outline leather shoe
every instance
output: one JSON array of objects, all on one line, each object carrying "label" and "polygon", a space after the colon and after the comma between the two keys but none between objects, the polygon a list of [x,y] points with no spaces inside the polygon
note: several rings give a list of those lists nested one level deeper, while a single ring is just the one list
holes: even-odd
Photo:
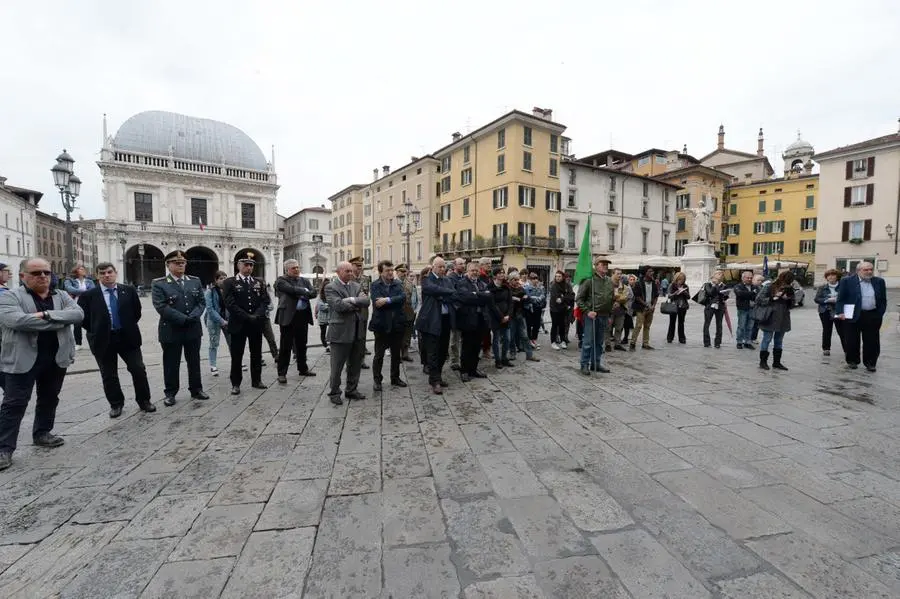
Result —
[{"label": "leather shoe", "polygon": [[462,382],[470,382],[471,378],[469,374],[465,373],[461,373],[460,378]]},{"label": "leather shoe", "polygon": [[434,394],[441,395],[443,392],[441,387],[439,384],[436,384],[432,385],[432,391]]},{"label": "leather shoe", "polygon": [[4,470],[8,468],[12,465],[12,453],[10,452],[4,451],[0,453],[0,471]]},{"label": "leather shoe", "polygon": [[194,399],[201,400],[207,400],[211,397],[208,394],[201,390],[191,393],[191,397]]},{"label": "leather shoe", "polygon": [[345,393],[345,397],[349,400],[365,400],[366,396],[365,395],[358,392],[352,392],[348,393]]},{"label": "leather shoe", "polygon": [[442,378],[439,382],[439,383],[441,387],[447,387],[449,386],[448,383],[444,380]]},{"label": "leather shoe", "polygon": [[239,395],[241,391],[240,392],[240,387],[236,386],[233,386],[230,391],[231,395]]},{"label": "leather shoe", "polygon": [[450,369],[456,371],[460,370],[460,366],[456,364],[452,364],[450,368],[452,368]]},{"label": "leather shoe", "polygon": [[392,378],[391,383],[392,386],[404,388],[408,386],[406,382],[400,379],[393,379]]},{"label": "leather shoe", "polygon": [[380,381],[375,381],[373,385],[373,389],[376,393],[382,391],[382,382]]},{"label": "leather shoe", "polygon": [[339,395],[337,396],[330,396],[330,400],[332,404],[337,405],[341,405],[344,403]]},{"label": "leather shoe", "polygon": [[368,349],[366,347],[365,351],[365,355],[370,355],[373,353]]},{"label": "leather shoe", "polygon": [[269,387],[268,386],[261,382],[256,382],[251,385],[252,388],[259,389],[266,389]]},{"label": "leather shoe", "polygon": [[487,378],[487,375],[481,371],[477,370],[476,371],[469,373],[472,378]]},{"label": "leather shoe", "polygon": [[120,417],[123,411],[123,407],[121,406],[112,406],[109,412],[109,416],[114,419]]},{"label": "leather shoe", "polygon": [[300,376],[311,377],[315,377],[316,373],[308,369],[303,371],[299,371]]},{"label": "leather shoe", "polygon": [[156,406],[152,403],[148,401],[148,402],[139,405],[140,410],[146,412],[151,413],[156,411],[157,410]]},{"label": "leather shoe", "polygon": [[286,376],[282,375],[279,375],[277,378],[277,382],[280,384],[286,384],[287,382]]},{"label": "leather shoe", "polygon": [[34,445],[51,448],[60,446],[64,444],[64,440],[62,437],[49,433],[44,433],[33,439]]},{"label": "leather shoe", "polygon": [[370,369],[370,366],[364,362],[363,363],[361,366],[362,369]]},{"label": "leather shoe", "polygon": [[866,370],[869,372],[873,372],[873,373],[877,371],[877,368],[874,366],[866,366]]},{"label": "leather shoe", "polygon": [[611,371],[606,367],[601,365],[596,368],[596,371],[602,373],[608,373]]},{"label": "leather shoe", "polygon": [[426,365],[424,365],[422,369],[422,372],[425,374],[429,374],[430,372],[429,367]]},{"label": "leather shoe", "polygon": [[508,359],[504,360],[501,360],[501,364],[506,367],[512,367],[515,365]]},{"label": "leather shoe", "polygon": [[168,407],[174,406],[176,403],[176,398],[173,396],[165,396],[164,400],[163,401],[164,405]]}]

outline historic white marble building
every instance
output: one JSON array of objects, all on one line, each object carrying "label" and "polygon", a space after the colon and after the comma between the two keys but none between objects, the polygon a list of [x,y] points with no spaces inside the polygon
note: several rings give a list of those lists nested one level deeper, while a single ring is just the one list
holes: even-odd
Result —
[{"label": "historic white marble building", "polygon": [[0,262],[7,264],[11,272],[10,287],[17,285],[19,268],[19,263],[25,257],[39,254],[35,249],[36,209],[42,197],[42,193],[38,191],[7,185],[5,177],[0,176]]},{"label": "historic white marble building", "polygon": [[323,206],[305,208],[290,216],[284,218],[284,257],[299,260],[302,274],[321,274],[333,271],[335,266],[330,259],[332,242],[332,232],[331,209]]},{"label": "historic white marble building", "polygon": [[104,141],[99,165],[103,180],[102,196],[106,207],[106,222],[97,223],[97,261],[112,261],[120,272],[120,280],[147,285],[164,272],[164,255],[176,249],[184,251],[188,261],[187,272],[201,277],[205,283],[210,282],[216,269],[234,273],[237,255],[249,250],[255,253],[257,264],[254,274],[273,281],[280,272],[283,242],[276,215],[277,177],[274,168],[274,156],[268,162],[257,144],[243,131],[226,123],[161,111],[137,113],[122,124],[114,137],[108,136],[105,115],[103,127]]}]

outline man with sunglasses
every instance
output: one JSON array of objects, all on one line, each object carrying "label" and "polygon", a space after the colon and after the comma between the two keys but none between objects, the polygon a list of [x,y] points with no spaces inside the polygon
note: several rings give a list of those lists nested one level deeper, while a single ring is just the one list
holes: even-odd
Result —
[{"label": "man with sunglasses", "polygon": [[51,448],[63,445],[64,439],[52,433],[60,392],[67,368],[74,362],[75,343],[72,325],[79,326],[83,318],[82,309],[67,293],[50,289],[51,269],[45,259],[27,258],[20,264],[20,278],[24,285],[0,295],[0,325],[3,331],[3,341],[0,353],[0,368],[5,374],[4,386],[5,396],[0,407],[0,470],[10,467],[17,440],[20,426],[33,390],[37,389],[33,433],[34,445]]}]

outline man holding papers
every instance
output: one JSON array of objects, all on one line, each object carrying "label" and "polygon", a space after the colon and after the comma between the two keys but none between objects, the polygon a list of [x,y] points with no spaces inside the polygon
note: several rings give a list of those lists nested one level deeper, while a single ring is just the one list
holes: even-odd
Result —
[{"label": "man holding papers", "polygon": [[[887,303],[885,281],[881,278],[873,275],[874,265],[869,262],[860,262],[857,267],[855,275],[841,280],[838,289],[835,305],[836,318],[843,321],[843,338],[847,365],[852,369],[856,369],[861,361],[869,372],[875,372],[880,350],[880,330]],[[860,360],[860,338],[862,342],[862,360]]]}]

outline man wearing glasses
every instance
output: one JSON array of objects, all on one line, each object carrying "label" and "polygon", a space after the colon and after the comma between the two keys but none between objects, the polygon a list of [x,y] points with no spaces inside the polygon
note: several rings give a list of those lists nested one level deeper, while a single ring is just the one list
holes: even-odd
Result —
[{"label": "man wearing glasses", "polygon": [[34,445],[51,448],[63,445],[64,439],[52,433],[60,391],[67,368],[74,362],[75,344],[72,326],[79,326],[83,318],[83,311],[66,292],[50,291],[51,267],[44,259],[30,258],[22,261],[19,275],[24,285],[0,294],[0,324],[4,337],[0,354],[0,368],[5,374],[4,388],[5,396],[0,407],[0,470],[8,468],[11,464],[22,420],[33,390],[37,387],[33,434]]}]

